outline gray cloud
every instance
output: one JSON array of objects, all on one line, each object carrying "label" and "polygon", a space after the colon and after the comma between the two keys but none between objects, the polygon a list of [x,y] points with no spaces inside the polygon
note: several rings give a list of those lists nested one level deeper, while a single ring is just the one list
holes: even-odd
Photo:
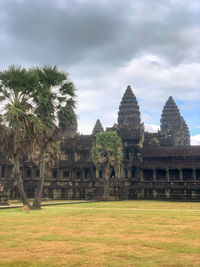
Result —
[{"label": "gray cloud", "polygon": [[166,57],[170,61],[174,63],[179,63],[182,59],[187,57],[195,42],[195,36],[188,36],[194,40],[192,44],[184,34],[185,29],[191,29],[199,27],[199,12],[190,8],[190,4],[186,1],[133,1],[125,0],[121,1],[117,0],[103,1],[63,1],[47,0],[43,1],[33,0],[20,1],[12,0],[3,0],[0,5],[1,9],[1,34],[5,37],[0,39],[0,45],[6,47],[1,53],[1,57],[5,58],[7,54],[10,62],[10,57],[16,61],[39,63],[55,63],[67,66],[77,63],[84,60],[97,61],[103,65],[121,64],[132,59],[135,56],[145,51],[159,54]]},{"label": "gray cloud", "polygon": [[[126,0],[13,0],[0,0],[0,69],[6,68],[11,64],[19,64],[27,66],[33,65],[56,64],[69,72],[79,91],[79,102],[78,113],[80,117],[80,125],[86,125],[86,120],[93,122],[102,115],[103,125],[109,125],[109,121],[115,123],[118,106],[124,90],[127,84],[133,85],[136,95],[139,99],[143,115],[147,123],[158,125],[162,107],[169,95],[174,95],[176,99],[183,101],[189,100],[190,112],[194,101],[199,101],[199,91],[200,47],[200,5],[199,0],[142,0],[138,1]],[[196,120],[191,123],[192,127],[200,123]]]}]

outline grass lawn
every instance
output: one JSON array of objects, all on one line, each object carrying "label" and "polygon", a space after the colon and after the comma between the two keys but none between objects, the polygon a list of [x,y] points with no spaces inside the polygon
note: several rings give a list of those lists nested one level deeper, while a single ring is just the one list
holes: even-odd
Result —
[{"label": "grass lawn", "polygon": [[200,266],[200,203],[196,203],[147,201],[122,201],[120,202],[107,202],[85,203],[66,205],[42,207],[42,210],[26,212],[19,208],[7,210],[0,210],[0,266],[10,266],[14,267],[29,266],[113,266]]}]

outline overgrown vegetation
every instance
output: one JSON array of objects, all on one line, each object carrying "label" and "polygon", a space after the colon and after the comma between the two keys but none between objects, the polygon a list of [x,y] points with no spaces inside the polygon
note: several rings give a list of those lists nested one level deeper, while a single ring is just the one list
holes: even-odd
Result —
[{"label": "overgrown vegetation", "polygon": [[[67,127],[75,118],[74,107],[75,109],[75,89],[73,84],[69,79],[67,73],[58,70],[56,66],[48,66],[26,69],[19,66],[12,66],[7,70],[0,72],[0,104],[1,108],[0,123],[0,147],[1,151],[6,151],[7,156],[14,166],[14,171],[13,175],[17,183],[18,189],[24,205],[31,209],[39,209],[41,201],[42,194],[45,176],[45,169],[52,167],[50,162],[54,163],[58,160],[59,150],[59,128],[56,123],[62,124],[62,128]],[[36,191],[33,206],[29,202],[24,191],[22,175],[20,169],[20,163],[24,157],[32,160],[39,165],[40,173],[40,179]]]},{"label": "overgrown vegetation", "polygon": [[13,266],[17,267],[26,266],[46,266],[50,267],[55,266],[200,266],[200,207],[199,203],[170,202],[148,201],[120,201],[116,202],[103,202],[44,207],[41,211],[23,212],[19,209],[5,210],[0,210],[0,266]]},{"label": "overgrown vegetation", "polygon": [[117,133],[113,131],[107,132],[103,132],[103,131],[95,135],[95,139],[91,150],[91,156],[93,161],[96,166],[97,171],[98,171],[100,167],[104,170],[104,198],[105,200],[109,200],[109,180],[112,166],[115,170],[116,176],[119,176],[119,171],[120,162],[121,164],[123,158],[122,149],[122,143],[121,139],[117,134]]}]

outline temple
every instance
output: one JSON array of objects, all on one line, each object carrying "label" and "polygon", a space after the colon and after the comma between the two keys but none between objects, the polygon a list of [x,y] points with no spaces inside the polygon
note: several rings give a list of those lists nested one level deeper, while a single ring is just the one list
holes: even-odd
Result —
[{"label": "temple", "polygon": [[[109,185],[110,195],[110,199],[114,200],[131,199],[169,199],[192,200],[200,200],[200,146],[191,146],[189,129],[176,104],[171,95],[164,106],[161,116],[160,125],[160,129],[156,133],[152,133],[145,131],[144,125],[141,121],[140,109],[136,98],[130,86],[128,86],[123,96],[119,107],[118,120],[112,127],[107,127],[105,131],[116,131],[121,138],[123,143],[123,163],[119,166],[120,171],[120,175],[115,176],[115,170],[111,169]],[[81,135],[77,133],[77,122],[70,126],[67,132],[63,132],[61,140],[61,157],[59,162],[46,176],[43,197],[55,199],[102,199],[103,193],[104,168],[96,170],[95,166],[91,160],[90,154],[91,146],[96,134],[104,130],[99,118],[94,127],[91,135]],[[5,155],[0,154],[0,180],[2,195],[8,195],[9,198],[17,198],[18,196],[16,185],[12,177],[12,163],[7,160]],[[34,164],[25,161],[21,164],[21,168],[24,179],[24,186],[27,193],[28,197],[33,197],[39,176],[39,170]]]}]

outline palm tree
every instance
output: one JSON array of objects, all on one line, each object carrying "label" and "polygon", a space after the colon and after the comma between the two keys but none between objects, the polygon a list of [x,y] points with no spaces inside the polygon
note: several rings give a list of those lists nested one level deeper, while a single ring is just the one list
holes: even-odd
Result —
[{"label": "palm tree", "polygon": [[35,140],[34,135],[37,131],[38,132],[41,125],[38,118],[33,114],[33,110],[32,99],[29,93],[36,89],[37,85],[37,77],[35,73],[32,69],[27,70],[18,66],[10,66],[8,70],[0,72],[0,100],[2,111],[1,117],[0,132],[0,138],[1,150],[6,152],[8,157],[14,165],[14,177],[17,182],[18,189],[24,205],[26,205],[30,208],[32,208],[28,200],[24,191],[21,171],[20,170],[20,162],[24,156],[32,152],[34,145]]},{"label": "palm tree", "polygon": [[39,79],[39,85],[33,95],[34,101],[36,105],[35,108],[34,113],[46,127],[43,131],[38,133],[37,138],[37,145],[39,149],[40,167],[40,178],[35,194],[33,205],[34,209],[39,209],[41,201],[44,183],[45,175],[45,171],[48,165],[52,167],[51,165],[48,164],[48,159],[51,153],[53,147],[56,155],[59,155],[58,146],[56,151],[55,149],[56,147],[55,144],[59,139],[58,128],[56,124],[58,119],[63,119],[64,122],[70,124],[73,119],[74,110],[75,106],[75,88],[73,84],[69,79],[67,74],[58,70],[56,66],[45,66],[42,68],[35,68]]},{"label": "palm tree", "polygon": [[[52,167],[52,163],[58,161],[59,152],[58,133],[57,120],[61,113],[66,115],[69,108],[71,106],[70,115],[75,105],[75,89],[73,83],[68,78],[68,74],[57,70],[56,66],[45,66],[42,68],[34,68],[27,70],[19,66],[12,66],[6,71],[0,72],[0,105],[2,109],[2,113],[0,117],[0,140],[1,150],[6,152],[9,158],[13,162],[14,168],[14,177],[17,181],[18,189],[24,205],[31,209],[38,209],[40,207],[45,175],[45,169]],[[20,162],[24,156],[35,158],[39,158],[40,172],[40,179],[35,194],[33,205],[30,204],[24,191],[22,176],[20,169]],[[67,117],[71,120],[71,115]]]},{"label": "palm tree", "polygon": [[121,139],[117,134],[116,132],[101,132],[97,134],[96,134],[91,151],[91,156],[93,161],[96,166],[97,170],[100,166],[103,166],[105,170],[104,179],[104,198],[105,200],[109,200],[109,182],[111,167],[117,168],[122,161],[123,156],[122,151],[122,143]]}]

